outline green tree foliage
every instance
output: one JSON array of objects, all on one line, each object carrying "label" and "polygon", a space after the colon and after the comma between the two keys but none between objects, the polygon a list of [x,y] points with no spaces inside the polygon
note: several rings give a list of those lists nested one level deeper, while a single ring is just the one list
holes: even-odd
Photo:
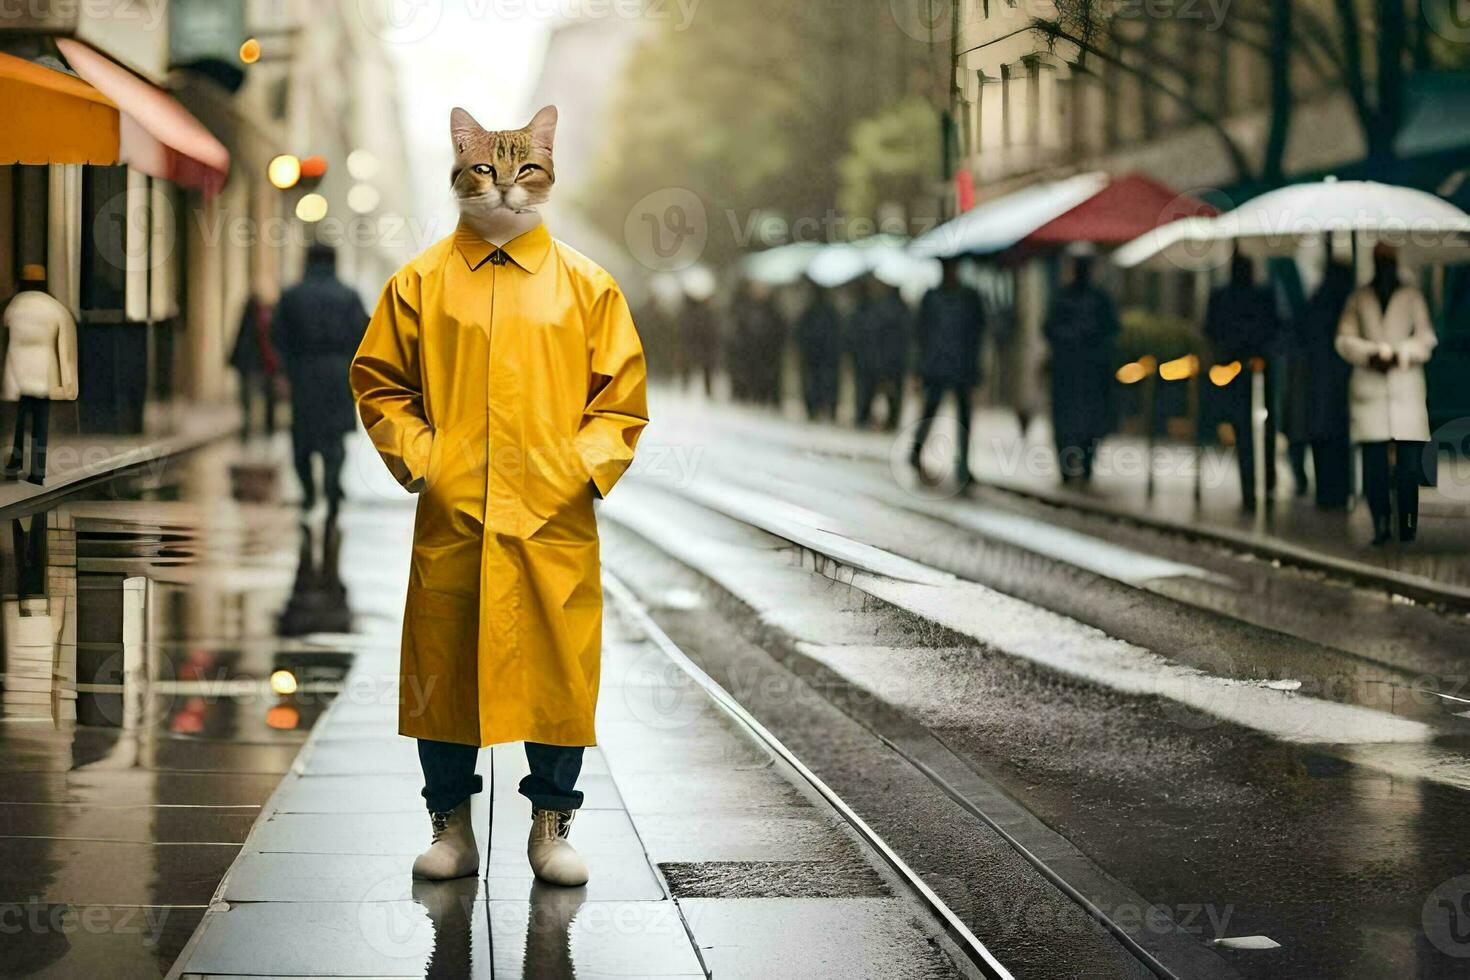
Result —
[{"label": "green tree foliage", "polygon": [[939,121],[931,103],[914,95],[853,126],[848,150],[839,163],[838,207],[845,215],[874,217],[885,203],[912,205],[921,201],[932,187],[940,166],[940,134]]},{"label": "green tree foliage", "polygon": [[[717,264],[758,243],[748,239],[763,213],[804,219],[825,230],[841,224],[838,208],[839,163],[849,151],[849,133],[859,120],[874,118],[942,73],[949,48],[911,37],[896,27],[888,0],[826,0],[798,5],[779,0],[706,0],[683,32],[652,25],[616,86],[606,145],[581,206],[604,232],[620,240],[630,207],[647,195],[670,187],[691,190],[703,201],[710,225],[705,258]],[[937,125],[924,137],[937,144]],[[937,119],[939,101],[929,111]]]}]

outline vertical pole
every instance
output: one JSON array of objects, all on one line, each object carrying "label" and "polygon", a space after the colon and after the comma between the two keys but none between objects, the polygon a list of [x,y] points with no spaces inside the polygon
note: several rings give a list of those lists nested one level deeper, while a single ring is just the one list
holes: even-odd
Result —
[{"label": "vertical pole", "polygon": [[1157,373],[1152,371],[1145,381],[1146,459],[1145,463],[1147,472],[1146,495],[1148,500],[1152,500],[1155,494],[1155,473],[1154,454],[1156,438],[1156,401]]},{"label": "vertical pole", "polygon": [[1202,471],[1204,463],[1204,457],[1200,426],[1200,390],[1199,371],[1197,366],[1191,373],[1188,381],[1189,387],[1188,399],[1189,409],[1189,416],[1194,445],[1194,462],[1195,466],[1193,498],[1197,507],[1202,499]]},{"label": "vertical pole", "polygon": [[1258,529],[1263,528],[1266,516],[1267,466],[1274,462],[1274,456],[1266,446],[1266,393],[1264,363],[1260,358],[1253,358],[1250,363],[1251,377],[1251,420],[1253,444],[1255,500],[1255,522]]}]

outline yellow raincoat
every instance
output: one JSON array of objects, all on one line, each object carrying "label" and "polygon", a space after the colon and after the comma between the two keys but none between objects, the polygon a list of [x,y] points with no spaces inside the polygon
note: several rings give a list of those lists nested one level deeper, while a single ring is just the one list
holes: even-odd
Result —
[{"label": "yellow raincoat", "polygon": [[595,744],[594,716],[599,680],[602,602],[593,496],[607,494],[629,464],[647,418],[644,355],[626,303],[612,276],[538,226],[497,249],[463,227],[407,264],[388,282],[351,367],[351,385],[369,437],[397,480],[419,496],[402,640],[399,731],[404,735],[477,745],[523,740],[570,746]]}]

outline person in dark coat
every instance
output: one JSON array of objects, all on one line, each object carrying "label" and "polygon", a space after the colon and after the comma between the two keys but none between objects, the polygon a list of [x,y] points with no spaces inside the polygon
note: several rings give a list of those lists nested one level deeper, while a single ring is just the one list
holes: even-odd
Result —
[{"label": "person in dark coat", "polygon": [[728,340],[728,370],[731,381],[732,396],[736,401],[758,404],[772,404],[775,400],[773,393],[779,389],[779,370],[782,351],[782,330],[777,312],[767,290],[762,285],[743,280],[737,285],[730,312],[732,332]]},{"label": "person in dark coat", "polygon": [[1283,332],[1278,346],[1281,364],[1277,376],[1282,390],[1268,393],[1273,402],[1273,409],[1279,409],[1280,429],[1288,444],[1288,461],[1292,472],[1294,493],[1298,497],[1306,495],[1310,484],[1306,461],[1309,439],[1307,434],[1306,379],[1307,364],[1305,351],[1298,327],[1305,309],[1306,298],[1296,260],[1290,257],[1273,257],[1268,262],[1268,274],[1277,298],[1278,317]]},{"label": "person in dark coat", "polygon": [[687,366],[697,386],[701,383],[706,397],[713,397],[715,375],[719,365],[721,349],[720,318],[712,300],[705,296],[689,296],[681,315],[688,358]]},{"label": "person in dark coat", "polygon": [[842,333],[841,318],[827,289],[813,286],[809,303],[800,315],[795,326],[795,337],[800,363],[802,394],[809,419],[834,419],[837,399]]},{"label": "person in dark coat", "polygon": [[943,277],[940,284],[924,294],[917,317],[918,366],[925,393],[924,405],[910,454],[910,463],[923,479],[921,455],[934,418],[947,393],[954,392],[961,423],[956,449],[956,475],[962,488],[973,481],[968,462],[972,391],[981,378],[979,361],[984,319],[981,297],[975,289],[959,282],[959,258],[945,258],[943,262]]},{"label": "person in dark coat", "polygon": [[769,287],[762,283],[754,283],[751,289],[746,324],[750,334],[750,344],[754,359],[750,366],[754,398],[757,403],[779,409],[782,403],[783,369],[787,339],[787,323]]},{"label": "person in dark coat", "polygon": [[1297,325],[1298,344],[1305,369],[1305,386],[1302,399],[1305,412],[1305,435],[1311,447],[1317,506],[1326,509],[1345,509],[1352,487],[1348,389],[1353,367],[1336,353],[1335,339],[1342,312],[1356,285],[1353,268],[1345,263],[1333,262],[1328,265],[1322,283],[1310,299]]},{"label": "person in dark coat", "polygon": [[1051,347],[1051,412],[1059,469],[1064,483],[1091,480],[1097,442],[1111,430],[1112,349],[1120,326],[1112,300],[1092,282],[1093,255],[1077,253],[1072,259],[1070,281],[1053,297],[1043,331]]},{"label": "person in dark coat", "polygon": [[862,428],[871,422],[874,402],[881,397],[886,407],[884,428],[891,431],[897,427],[902,407],[903,386],[908,366],[910,339],[912,332],[912,314],[895,288],[868,276],[862,283],[859,301],[852,315],[848,341],[854,372],[856,395],[856,422]]},{"label": "person in dark coat", "polygon": [[336,278],[336,252],[330,245],[316,243],[309,246],[303,279],[283,293],[273,315],[272,340],[283,360],[291,394],[293,459],[303,490],[303,509],[310,510],[317,500],[317,487],[312,468],[312,455],[320,455],[323,466],[323,489],[331,515],[335,515],[342,496],[340,472],[345,455],[343,438],[356,427],[356,413],[347,380],[350,365],[369,319],[358,294]]},{"label": "person in dark coat", "polygon": [[243,442],[249,438],[253,427],[254,406],[257,400],[263,400],[265,413],[264,434],[267,438],[274,435],[278,387],[279,358],[270,338],[272,312],[269,305],[253,294],[245,302],[229,363],[239,373],[239,393],[242,417],[240,437]]},{"label": "person in dark coat", "polygon": [[[1269,289],[1255,284],[1253,264],[1249,258],[1238,253],[1232,258],[1230,282],[1211,293],[1206,313],[1205,333],[1212,345],[1215,363],[1241,362],[1241,371],[1220,391],[1224,416],[1234,429],[1243,509],[1252,511],[1256,508],[1254,430],[1251,417],[1252,393],[1251,359],[1261,358],[1269,368],[1271,348],[1277,339],[1279,324],[1274,296]],[[1268,400],[1265,427],[1265,482],[1268,499],[1274,491],[1276,471],[1275,461],[1276,421]],[[1266,391],[1272,390],[1269,375],[1266,379]]]}]

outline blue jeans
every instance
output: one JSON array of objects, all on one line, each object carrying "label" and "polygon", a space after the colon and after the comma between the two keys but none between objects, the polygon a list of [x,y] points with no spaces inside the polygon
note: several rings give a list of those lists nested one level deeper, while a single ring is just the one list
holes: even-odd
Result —
[{"label": "blue jeans", "polygon": [[[474,770],[479,750],[477,746],[418,738],[417,747],[425,784],[422,794],[430,812],[448,812],[482,789],[482,779]],[[519,792],[528,798],[536,808],[568,811],[578,809],[583,803],[583,794],[574,788],[580,773],[584,749],[580,746],[566,747],[527,742],[525,746],[530,772],[519,784]]]}]

